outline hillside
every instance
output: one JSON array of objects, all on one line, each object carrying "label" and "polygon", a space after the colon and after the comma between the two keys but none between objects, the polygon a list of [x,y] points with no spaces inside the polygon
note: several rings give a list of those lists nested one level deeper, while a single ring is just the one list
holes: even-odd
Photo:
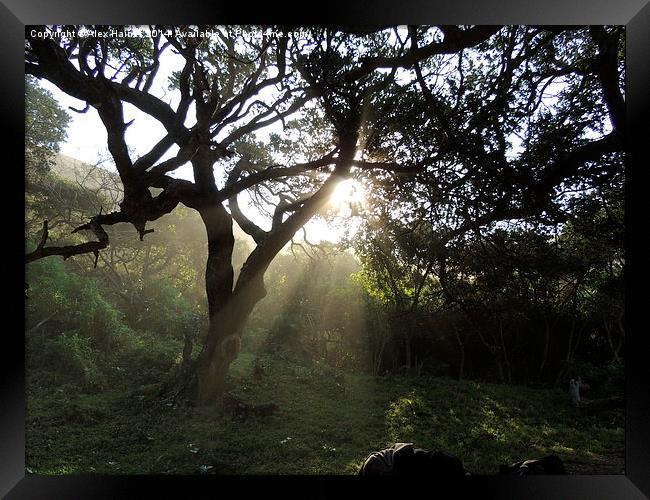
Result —
[{"label": "hillside", "polygon": [[83,187],[88,190],[95,192],[100,191],[104,193],[108,199],[118,202],[122,196],[122,185],[116,172],[109,170],[105,167],[92,165],[62,154],[57,154],[52,168],[52,172],[64,179]]}]

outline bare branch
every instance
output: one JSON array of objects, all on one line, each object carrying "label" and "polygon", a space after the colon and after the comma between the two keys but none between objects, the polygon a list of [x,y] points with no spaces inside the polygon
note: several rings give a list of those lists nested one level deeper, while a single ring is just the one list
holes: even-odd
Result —
[{"label": "bare branch", "polygon": [[89,230],[93,232],[98,240],[79,244],[56,247],[44,247],[45,243],[49,237],[47,220],[43,224],[43,235],[40,243],[34,251],[26,254],[26,264],[45,257],[56,255],[62,256],[65,260],[72,256],[89,253],[94,253],[96,257],[100,249],[106,248],[109,243],[109,239],[108,235],[101,224],[109,225],[128,221],[124,214],[118,212],[114,212],[104,215],[99,215],[94,217],[87,223],[78,227],[71,232],[76,233],[83,230]]},{"label": "bare branch", "polygon": [[461,30],[457,28],[444,27],[445,36],[442,42],[434,42],[402,55],[394,57],[377,57],[365,60],[361,66],[349,72],[346,76],[346,81],[355,81],[367,75],[376,69],[399,67],[408,68],[420,61],[437,54],[451,54],[456,53],[463,49],[474,46],[488,39],[500,30],[502,26],[478,26],[465,30]]},{"label": "bare branch", "polygon": [[265,239],[268,234],[267,232],[263,230],[244,215],[239,206],[236,193],[233,196],[229,198],[229,208],[232,216],[242,230],[253,238],[255,242],[259,244]]}]

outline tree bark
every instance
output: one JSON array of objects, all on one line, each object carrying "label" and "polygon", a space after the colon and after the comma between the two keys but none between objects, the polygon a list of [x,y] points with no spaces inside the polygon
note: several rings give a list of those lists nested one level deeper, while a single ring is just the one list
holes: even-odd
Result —
[{"label": "tree bark", "polygon": [[625,337],[625,329],[623,321],[623,314],[620,314],[617,320],[617,323],[620,335],[616,350],[617,360],[620,364],[622,361],[619,355],[620,351],[623,346],[624,341]]},{"label": "tree bark", "polygon": [[603,323],[606,334],[606,338],[609,346],[612,353],[612,357],[611,361],[614,363],[620,364],[621,360],[619,355],[620,349],[622,345],[622,341],[623,335],[622,336],[623,329],[621,320],[619,318],[617,324],[619,331],[621,334],[616,345],[612,337],[612,333],[613,327],[608,319],[604,319]]},{"label": "tree bark", "polygon": [[554,385],[554,387],[558,387],[560,385],[561,381],[565,374],[568,370],[573,356],[573,342],[575,330],[575,316],[573,316],[571,320],[571,326],[569,332],[567,348],[566,356],[564,362],[564,364],[558,372]]},{"label": "tree bark", "polygon": [[[371,352],[371,369],[374,376],[378,375],[382,364],[383,359],[383,355],[387,341],[388,336],[386,328],[381,318],[378,311],[375,311],[375,316],[377,321],[376,326],[376,330],[381,330],[381,335],[380,340],[379,349]],[[373,345],[371,337],[369,339],[370,345]]]},{"label": "tree bark", "polygon": [[405,353],[405,365],[410,369],[412,365],[412,359],[411,346],[410,333],[409,333],[404,337]]},{"label": "tree bark", "polygon": [[255,305],[265,296],[266,292],[261,276],[233,292],[228,302],[211,317],[208,334],[196,366],[196,400],[199,405],[219,404],[225,390],[226,375],[231,363],[236,359],[241,347],[241,337],[243,328]]}]

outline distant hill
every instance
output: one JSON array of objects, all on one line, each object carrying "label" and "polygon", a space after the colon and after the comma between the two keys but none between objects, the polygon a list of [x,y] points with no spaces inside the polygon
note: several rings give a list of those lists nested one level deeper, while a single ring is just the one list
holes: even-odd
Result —
[{"label": "distant hill", "polygon": [[55,162],[51,170],[59,176],[68,180],[82,182],[89,188],[95,188],[103,186],[106,179],[113,179],[115,183],[119,183],[119,177],[116,172],[113,172],[101,166],[96,166],[63,154],[56,154],[54,160]]},{"label": "distant hill", "polygon": [[51,171],[60,177],[70,182],[75,183],[90,191],[95,192],[101,191],[105,197],[112,201],[116,206],[122,198],[123,191],[121,182],[117,172],[111,171],[101,166],[92,165],[66,155],[60,154],[56,154]]},{"label": "distant hill", "polygon": [[[82,186],[90,191],[96,192],[100,191],[109,199],[113,202],[114,207],[103,207],[108,210],[116,210],[118,204],[122,199],[123,188],[118,173],[101,166],[96,166],[66,155],[61,154],[57,154],[51,170],[58,176],[64,179]],[[234,233],[236,238],[246,240],[252,242],[252,238],[241,230],[235,223],[234,226]],[[156,195],[162,190],[157,188],[150,188],[153,195]]]}]

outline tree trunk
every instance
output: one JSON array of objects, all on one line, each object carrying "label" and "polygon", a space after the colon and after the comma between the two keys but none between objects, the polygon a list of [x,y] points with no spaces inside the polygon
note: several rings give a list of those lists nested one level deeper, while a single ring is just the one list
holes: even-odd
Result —
[{"label": "tree trunk", "polygon": [[226,375],[231,363],[236,359],[241,347],[241,337],[243,328],[254,307],[266,294],[261,275],[258,280],[251,281],[245,286],[239,287],[232,295],[229,301],[211,317],[207,338],[202,351],[197,361],[196,370],[197,383],[196,392],[196,400],[199,405],[219,404],[225,390]]},{"label": "tree trunk", "polygon": [[410,334],[407,334],[404,339],[405,347],[405,365],[410,369],[412,365],[412,362],[411,357],[412,359],[411,349]]},{"label": "tree trunk", "polygon": [[510,384],[512,380],[511,368],[507,351],[505,344],[503,333],[503,327],[502,320],[499,320],[499,329],[501,349],[506,368],[506,381]]},{"label": "tree trunk", "polygon": [[572,358],[573,354],[573,341],[575,330],[575,317],[572,317],[568,340],[567,351],[565,359],[564,364],[558,372],[554,385],[554,387],[558,387],[560,385],[561,381],[565,374],[568,370],[571,363]]},{"label": "tree trunk", "polygon": [[222,205],[218,204],[202,210],[199,212],[206,228],[208,243],[208,256],[206,264],[205,282],[208,305],[209,317],[211,318],[228,303],[232,296],[234,273],[232,266],[232,253],[234,245],[234,239],[231,217]]},{"label": "tree trunk", "polygon": [[551,328],[548,321],[548,319],[545,315],[544,320],[544,343],[541,362],[540,363],[537,377],[538,381],[541,381],[548,355],[549,344],[550,340],[550,332]]},{"label": "tree trunk", "polygon": [[[208,302],[209,322],[208,333],[204,341],[203,349],[197,361],[193,375],[196,376],[195,397],[199,405],[217,401],[223,392],[226,375],[230,362],[224,362],[225,358],[221,353],[238,348],[237,340],[232,336],[240,331],[242,321],[238,321],[232,316],[233,282],[232,253],[234,242],[231,217],[221,204],[216,204],[199,211],[207,232],[208,246],[208,256],[206,264],[205,283]],[[223,344],[228,339],[228,345]]]},{"label": "tree trunk", "polygon": [[[603,320],[604,327],[606,334],[606,338],[610,347],[612,354],[612,362],[619,364],[621,363],[619,353],[622,343],[619,337],[619,341],[616,346],[612,337],[612,331],[613,329],[611,323],[607,319]],[[622,331],[622,325],[620,319],[618,322],[619,332]]]},{"label": "tree trunk", "polygon": [[619,354],[624,342],[625,336],[625,329],[623,321],[623,314],[622,314],[617,318],[617,323],[619,331],[620,336],[619,337],[619,341],[617,345],[616,352],[618,362],[621,363],[622,361],[620,358]]},{"label": "tree trunk", "polygon": [[497,351],[494,357],[498,375],[499,375],[499,379],[501,383],[505,383],[505,381],[506,381],[500,356]]},{"label": "tree trunk", "polygon": [[220,404],[225,388],[225,379],[230,365],[241,349],[241,335],[247,319],[255,306],[266,294],[263,280],[263,276],[271,261],[284,245],[303,224],[325,203],[337,180],[331,176],[320,191],[305,203],[304,210],[295,213],[255,248],[242,267],[234,291],[233,284],[232,252],[234,244],[231,215],[219,204],[199,211],[205,224],[208,236],[208,261],[206,267],[206,288],[208,299],[210,320],[208,333],[194,371],[196,376],[196,400],[199,405]]},{"label": "tree trunk", "polygon": [[378,312],[376,312],[377,323],[376,326],[377,329],[381,329],[381,337],[379,350],[372,353],[372,374],[376,376],[379,372],[383,359],[383,355],[387,341],[387,337],[388,337],[386,328],[380,317]]},{"label": "tree trunk", "polygon": [[458,375],[458,379],[462,381],[464,374],[465,352],[464,344],[460,336],[458,328],[456,325],[453,325],[453,328],[457,342],[458,342],[460,353],[459,370]]}]

